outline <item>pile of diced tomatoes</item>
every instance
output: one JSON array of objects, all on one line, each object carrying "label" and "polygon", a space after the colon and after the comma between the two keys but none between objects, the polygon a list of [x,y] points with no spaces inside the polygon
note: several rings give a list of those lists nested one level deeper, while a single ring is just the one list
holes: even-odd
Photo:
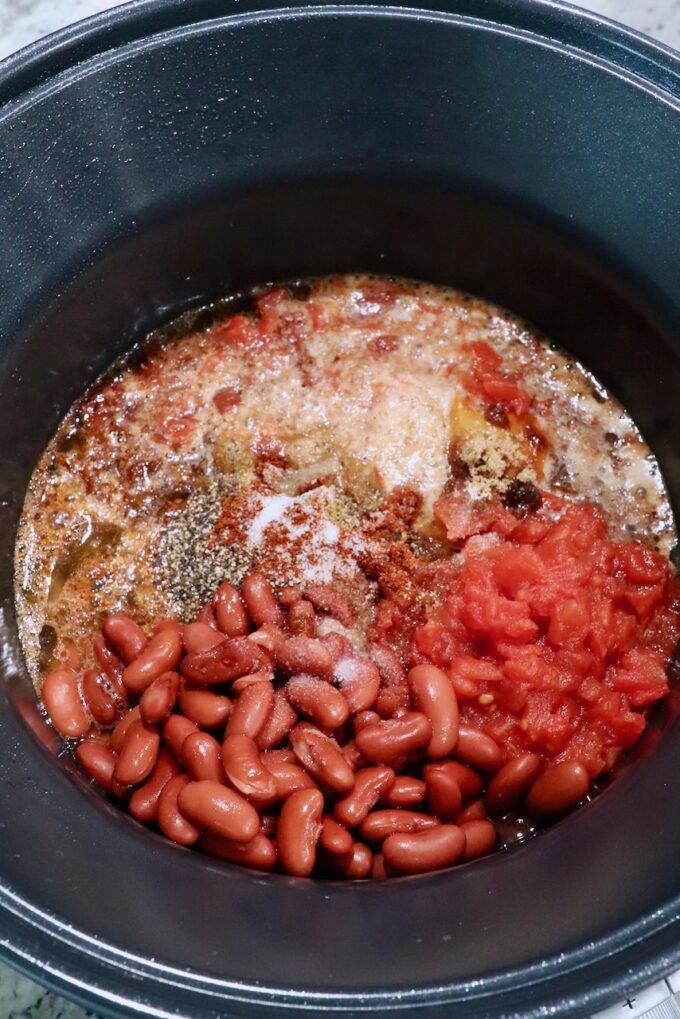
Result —
[{"label": "pile of diced tomatoes", "polygon": [[[667,693],[667,666],[680,636],[678,589],[669,561],[639,541],[616,542],[607,538],[607,525],[599,508],[587,502],[566,504],[547,496],[540,511],[520,520],[499,504],[471,514],[454,495],[441,497],[435,511],[451,539],[462,544],[458,568],[442,569],[440,606],[412,631],[408,655],[412,661],[428,661],[447,671],[458,694],[462,720],[477,724],[502,745],[510,757],[530,749],[548,760],[579,760],[593,777],[610,769],[643,732],[649,706]],[[404,617],[384,604],[379,608],[375,637],[393,645]]]}]

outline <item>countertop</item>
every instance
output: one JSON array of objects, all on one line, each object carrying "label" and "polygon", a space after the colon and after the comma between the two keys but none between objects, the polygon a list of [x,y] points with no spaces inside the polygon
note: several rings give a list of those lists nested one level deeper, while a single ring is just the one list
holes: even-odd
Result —
[{"label": "countertop", "polygon": [[[114,6],[109,0],[0,0],[0,59],[35,40],[66,25]],[[38,986],[0,963],[0,1019],[94,1019],[89,1013]],[[592,0],[583,6],[652,36],[669,45],[680,48],[680,0]]]}]

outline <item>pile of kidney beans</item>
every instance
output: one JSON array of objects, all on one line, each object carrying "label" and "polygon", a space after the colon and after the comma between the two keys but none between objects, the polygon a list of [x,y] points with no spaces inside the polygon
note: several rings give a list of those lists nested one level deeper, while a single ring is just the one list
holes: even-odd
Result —
[{"label": "pile of kidney beans", "polygon": [[[41,698],[59,734],[78,741],[75,754],[86,773],[142,823],[154,825],[171,841],[247,867],[296,875],[362,879],[428,872],[489,854],[498,842],[494,820],[516,807],[540,820],[558,816],[577,804],[589,790],[589,774],[578,761],[546,766],[536,754],[526,752],[506,762],[501,747],[483,731],[460,723],[455,691],[446,673],[431,665],[417,665],[406,674],[395,656],[385,649],[374,649],[374,658],[356,653],[347,637],[333,630],[317,636],[320,614],[348,622],[353,612],[341,593],[320,584],[301,592],[287,588],[277,597],[261,572],[247,577],[240,592],[225,582],[194,622],[183,625],[171,619],[156,626],[151,638],[126,614],[110,614],[93,644],[98,667],[79,675],[63,668],[46,675]],[[408,709],[392,695],[395,684],[408,687]]]}]

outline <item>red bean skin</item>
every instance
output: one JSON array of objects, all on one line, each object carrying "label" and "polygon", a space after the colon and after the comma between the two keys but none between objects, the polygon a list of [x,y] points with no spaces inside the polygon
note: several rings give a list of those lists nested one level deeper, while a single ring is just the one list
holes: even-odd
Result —
[{"label": "red bean skin", "polygon": [[63,669],[51,671],[44,679],[41,694],[45,708],[54,726],[61,735],[68,738],[75,738],[85,735],[88,731],[90,726],[85,710],[81,701],[75,674],[69,670]]},{"label": "red bean skin", "polygon": [[201,684],[212,684],[229,682],[254,672],[271,670],[271,655],[247,637],[224,638],[220,643],[209,649],[200,653],[187,655],[181,663],[181,674],[190,681]]},{"label": "red bean skin", "polygon": [[161,722],[170,714],[177,698],[179,687],[179,675],[175,672],[166,672],[153,681],[143,694],[140,700],[140,713],[142,720],[150,724]]},{"label": "red bean skin", "polygon": [[354,843],[351,835],[346,828],[338,823],[335,819],[328,815],[324,815],[322,822],[322,828],[319,840],[319,845],[329,852],[335,855],[344,856],[352,852]]},{"label": "red bean skin", "polygon": [[123,745],[128,730],[134,722],[140,720],[140,711],[139,706],[130,709],[123,714],[116,725],[111,734],[110,743],[111,749],[118,755]]},{"label": "red bean skin", "polygon": [[285,802],[281,810],[277,831],[277,843],[280,863],[284,871],[292,876],[307,877],[312,873],[316,858],[316,846],[322,830],[321,820],[323,808],[323,797],[320,791],[315,790],[300,790],[292,794]]},{"label": "red bean skin", "polygon": [[470,861],[486,855],[492,852],[496,845],[497,835],[494,825],[489,820],[472,820],[462,824],[460,827],[466,837],[466,846],[462,856],[462,861]]},{"label": "red bean skin", "polygon": [[406,775],[400,775],[395,777],[393,785],[380,799],[380,805],[397,808],[406,807],[412,807],[420,803],[425,799],[426,791],[426,784],[419,779]]},{"label": "red bean skin", "polygon": [[253,806],[239,794],[216,782],[205,780],[195,782],[191,782],[180,791],[178,799],[179,809],[183,816],[200,829],[239,842],[250,842],[259,833],[260,825],[259,816]]},{"label": "red bean skin", "polygon": [[94,638],[93,647],[95,657],[99,665],[111,682],[114,693],[121,701],[126,702],[127,698],[127,691],[122,680],[124,668],[123,662],[108,645],[103,635],[99,634]]},{"label": "red bean skin", "polygon": [[227,697],[204,690],[198,690],[182,689],[179,694],[179,704],[182,714],[201,728],[212,729],[218,728],[225,724],[230,715],[232,708],[232,703]]},{"label": "red bean skin", "polygon": [[268,837],[261,833],[257,834],[252,841],[245,843],[234,842],[206,832],[199,841],[199,848],[208,855],[257,870],[264,871],[271,871],[277,863],[277,854],[276,847]]},{"label": "red bean skin", "polygon": [[463,824],[471,821],[486,820],[486,812],[484,802],[481,798],[471,802],[463,809],[455,819],[458,826],[462,826]]},{"label": "red bean skin", "polygon": [[349,706],[342,694],[327,682],[310,675],[292,676],[286,686],[286,693],[290,702],[298,711],[312,719],[319,726],[329,729],[335,729],[343,725],[349,716]]},{"label": "red bean skin", "polygon": [[322,785],[337,793],[346,793],[354,787],[355,779],[354,771],[340,751],[336,742],[311,725],[301,723],[290,733],[290,744],[296,757],[313,778]]},{"label": "red bean skin", "polygon": [[219,743],[209,734],[201,732],[189,733],[183,743],[181,751],[182,760],[192,781],[209,780],[223,784],[226,784]]},{"label": "red bean skin", "polygon": [[212,648],[221,643],[224,639],[224,635],[207,624],[196,621],[188,624],[184,627],[182,637],[184,649],[187,654],[199,654]]},{"label": "red bean skin", "polygon": [[245,735],[252,739],[256,738],[266,722],[272,710],[274,703],[274,691],[271,682],[255,682],[241,691],[233,705],[231,715],[227,724],[226,731],[227,736]]},{"label": "red bean skin", "polygon": [[155,727],[147,725],[141,719],[132,724],[128,730],[121,748],[114,772],[114,779],[122,785],[135,785],[144,781],[154,768],[158,756],[160,745],[160,736]]},{"label": "red bean skin", "polygon": [[319,639],[303,636],[293,636],[283,641],[276,653],[276,661],[278,666],[290,674],[305,674],[322,677],[330,677],[332,666],[332,660],[330,654],[324,644]]},{"label": "red bean skin", "polygon": [[95,722],[104,727],[108,727],[115,721],[117,714],[117,703],[109,687],[109,679],[94,669],[89,669],[84,672],[82,683],[83,696],[91,715]]},{"label": "red bean skin", "polygon": [[298,720],[297,714],[290,704],[283,689],[275,690],[272,708],[266,720],[258,732],[255,741],[259,750],[264,751],[272,748],[285,739]]},{"label": "red bean skin", "polygon": [[279,626],[283,625],[284,619],[283,612],[277,601],[269,582],[262,573],[257,572],[248,576],[244,581],[242,589],[242,595],[249,615],[257,627],[269,623]]},{"label": "red bean skin", "polygon": [[128,665],[140,655],[148,643],[146,636],[140,626],[128,616],[122,613],[115,613],[108,616],[105,621],[102,630],[103,636],[116,650],[125,664]]},{"label": "red bean skin", "polygon": [[189,783],[189,778],[183,774],[179,774],[168,781],[163,788],[159,796],[157,810],[157,821],[160,829],[169,840],[184,846],[188,846],[197,842],[201,835],[201,831],[187,820],[180,811],[178,804],[179,793],[184,790]]},{"label": "red bean skin", "polygon": [[535,781],[526,799],[526,808],[532,816],[542,819],[552,818],[565,813],[574,807],[587,793],[590,786],[590,777],[584,766],[576,761],[567,761],[556,765],[548,770]]},{"label": "red bean skin", "polygon": [[451,762],[446,761],[429,764],[424,767],[423,771],[427,792],[427,800],[430,811],[443,821],[453,821],[460,814],[463,799],[460,787],[457,780],[455,769],[450,768]]},{"label": "red bean skin", "polygon": [[380,841],[395,833],[407,832],[412,833],[439,826],[438,819],[428,814],[413,811],[398,809],[385,809],[369,813],[360,826],[361,837],[368,841]]},{"label": "red bean skin", "polygon": [[403,754],[411,752],[428,743],[432,734],[431,722],[424,714],[417,712],[408,712],[402,717],[385,720],[365,728],[356,735],[356,745],[367,760],[377,763],[391,764]]},{"label": "red bean skin", "polygon": [[155,635],[136,659],[126,667],[123,673],[123,682],[128,689],[134,693],[141,693],[159,676],[166,672],[175,670],[180,660],[183,649],[181,636],[175,629],[164,629]]},{"label": "red bean skin", "polygon": [[455,753],[458,758],[482,772],[489,773],[498,771],[504,762],[504,753],[494,740],[482,731],[466,725],[460,725],[458,742]]},{"label": "red bean skin", "polygon": [[197,726],[187,718],[180,715],[171,715],[162,726],[162,737],[163,741],[178,762],[182,760],[182,749],[185,739],[191,734],[199,731]]},{"label": "red bean skin", "polygon": [[277,797],[277,786],[275,778],[262,762],[255,741],[246,735],[227,735],[222,746],[222,760],[224,771],[232,785],[243,795],[255,802],[271,801]]},{"label": "red bean skin", "polygon": [[360,769],[356,774],[353,789],[343,798],[337,800],[334,806],[334,813],[337,820],[347,828],[354,828],[360,824],[383,795],[393,786],[395,779],[394,771],[390,768],[385,766],[376,766]]},{"label": "red bean skin", "polygon": [[216,623],[220,631],[230,637],[246,636],[250,629],[250,624],[247,611],[240,594],[232,585],[225,581],[220,586],[215,595],[213,603]]},{"label": "red bean skin", "polygon": [[401,833],[390,835],[383,844],[382,851],[385,865],[391,869],[402,874],[415,874],[424,873],[450,866],[458,861],[465,851],[466,843],[465,835],[460,828],[452,825],[441,825],[429,830],[412,833]]},{"label": "red bean skin", "polygon": [[494,776],[489,784],[485,796],[485,801],[487,809],[495,814],[504,814],[513,807],[531,787],[540,770],[541,764],[540,758],[536,754],[530,753],[524,753],[514,758],[504,765]]},{"label": "red bean skin", "polygon": [[133,792],[128,804],[128,810],[135,819],[143,823],[149,823],[156,820],[160,795],[166,784],[173,778],[180,774],[180,768],[171,755],[165,749],[161,749],[155,766],[147,781]]},{"label": "red bean skin", "polygon": [[459,734],[459,718],[457,698],[449,677],[441,670],[431,665],[417,665],[408,672],[407,681],[414,707],[429,718],[432,728],[432,734],[426,748],[427,755],[432,758],[446,758],[455,750]]},{"label": "red bean skin", "polygon": [[105,745],[95,740],[86,740],[78,745],[76,749],[76,756],[81,766],[90,778],[106,791],[111,791],[116,758],[115,754]]}]

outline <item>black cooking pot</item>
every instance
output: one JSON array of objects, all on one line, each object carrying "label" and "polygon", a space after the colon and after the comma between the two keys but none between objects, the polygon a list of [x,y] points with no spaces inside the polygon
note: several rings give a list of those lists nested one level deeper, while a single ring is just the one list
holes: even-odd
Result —
[{"label": "black cooking pot", "polygon": [[670,710],[638,759],[592,803],[522,847],[446,873],[376,885],[321,883],[255,874],[170,845],[104,802],[54,751],[49,732],[37,716],[18,645],[12,595],[12,554],[17,518],[33,464],[69,404],[110,360],[151,327],[187,305],[256,282],[331,271],[374,270],[452,284],[514,309],[588,364],[631,410],[663,466],[674,501],[680,497],[677,439],[680,414],[680,61],[668,50],[561,3],[518,0],[437,0],[438,10],[346,5],[276,8],[276,0],[146,0],[109,13],[27,49],[0,70],[0,526],[3,675],[0,712],[0,928],[3,956],[23,970],[107,1015],[241,1016],[326,1014],[483,1017],[585,1015],[680,964],[680,732]]}]

